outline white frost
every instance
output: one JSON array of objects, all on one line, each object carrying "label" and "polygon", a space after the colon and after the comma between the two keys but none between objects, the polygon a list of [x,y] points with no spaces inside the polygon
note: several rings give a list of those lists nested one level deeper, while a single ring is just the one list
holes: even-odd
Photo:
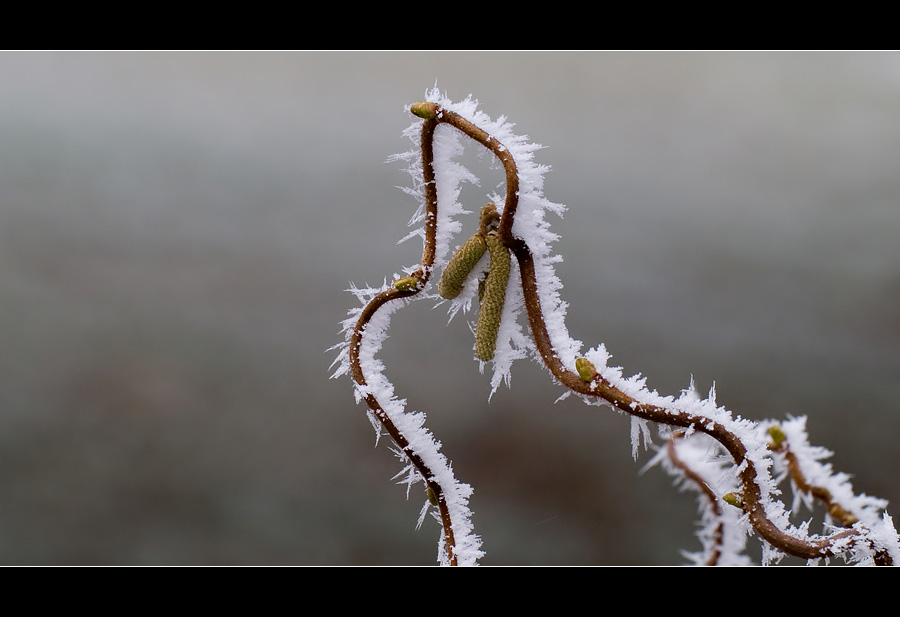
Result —
[{"label": "white frost", "polygon": [[[719,498],[726,493],[740,490],[738,472],[752,465],[765,513],[779,528],[799,539],[821,539],[809,529],[809,521],[793,524],[780,496],[779,483],[788,476],[784,461],[770,451],[767,431],[775,422],[751,422],[718,405],[714,385],[705,399],[697,393],[693,381],[678,397],[664,396],[648,388],[644,376],[624,376],[621,368],[609,365],[610,355],[602,344],[583,353],[581,342],[571,337],[565,324],[566,304],[560,297],[562,286],[553,266],[562,259],[551,251],[558,237],[548,229],[547,213],[562,216],[565,206],[548,201],[543,194],[544,175],[549,168],[534,162],[534,155],[541,147],[515,134],[504,116],[494,121],[478,109],[471,96],[456,104],[435,88],[427,91],[425,99],[464,117],[499,141],[516,161],[519,177],[518,204],[512,232],[526,242],[533,256],[541,306],[554,351],[564,365],[574,367],[576,358],[586,356],[605,380],[639,403],[698,417],[697,427],[721,427],[735,435],[746,448],[745,457],[739,468],[717,443],[692,428],[676,444],[678,457],[703,478],[703,483]],[[391,314],[413,300],[426,298],[444,302],[430,291],[430,285],[412,299],[395,300],[378,311],[365,330],[359,356],[368,385],[356,387],[357,401],[371,393],[441,482],[449,505],[461,564],[475,564],[481,555],[481,540],[473,533],[468,503],[472,488],[457,481],[446,458],[424,424],[425,414],[405,411],[405,401],[398,399],[376,356],[386,338]],[[809,483],[824,487],[860,520],[856,527],[867,541],[847,543],[848,561],[870,564],[876,551],[886,552],[900,564],[898,536],[883,500],[855,494],[846,474],[835,473],[825,461],[831,453],[808,444],[804,417],[780,423]],[[458,218],[481,208],[466,209],[458,200],[464,183],[478,185],[478,178],[457,161],[466,146],[461,132],[443,123],[435,131],[434,154],[438,207],[435,270],[444,268],[456,234],[463,228]],[[512,363],[529,355],[543,363],[521,320],[524,306],[519,269],[514,260],[493,365],[491,396],[502,382],[510,386]],[[703,563],[713,549],[713,538],[720,537],[720,564],[743,565],[749,562],[743,552],[750,527],[739,508],[704,508],[699,536],[705,550],[687,556],[693,563]],[[404,133],[413,143],[412,149],[390,160],[406,162],[413,186],[404,190],[420,202],[409,223],[414,229],[402,239],[424,238],[425,197],[419,147],[422,120],[416,119]],[[362,304],[342,323],[346,341],[337,346],[334,376],[349,374],[349,339],[363,306],[388,285],[377,288],[351,288]],[[460,296],[448,303],[450,317],[468,310],[478,295],[474,275]],[[633,416],[631,427],[633,453],[636,458],[640,444],[651,446],[648,423]],[[663,446],[650,463],[661,463],[683,487],[698,486],[667,458]],[[399,474],[409,486],[422,480],[410,464]],[[763,563],[776,563],[782,554],[764,543]],[[810,499],[794,489],[793,512],[801,505],[811,506]],[[485,196],[502,209],[505,196],[497,193]],[[604,403],[599,397],[581,397],[590,404]],[[440,541],[439,558],[443,564],[447,558]],[[661,427],[664,438],[671,436],[671,429]],[[429,509],[426,503],[418,524]]]}]

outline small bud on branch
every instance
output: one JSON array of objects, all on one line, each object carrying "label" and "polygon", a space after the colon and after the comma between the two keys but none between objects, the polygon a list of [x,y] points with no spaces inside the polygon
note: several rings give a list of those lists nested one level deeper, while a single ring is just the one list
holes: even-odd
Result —
[{"label": "small bud on branch", "polygon": [[393,284],[394,288],[400,291],[416,291],[419,287],[420,282],[417,277],[410,276],[397,279]]},{"label": "small bud on branch", "polygon": [[576,369],[579,375],[584,382],[591,382],[598,374],[595,365],[585,358],[581,357],[576,360]]},{"label": "small bud on branch", "polygon": [[739,509],[743,509],[744,505],[743,501],[740,495],[730,492],[723,495],[723,500],[730,505],[735,507]]}]

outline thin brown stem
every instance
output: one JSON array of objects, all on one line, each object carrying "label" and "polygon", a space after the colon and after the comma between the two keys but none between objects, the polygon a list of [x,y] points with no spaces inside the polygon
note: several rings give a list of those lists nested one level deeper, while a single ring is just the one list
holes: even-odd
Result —
[{"label": "thin brown stem", "polygon": [[509,150],[481,129],[460,116],[433,103],[420,104],[428,106],[435,119],[439,122],[450,124],[491,151],[504,166],[507,180],[507,200],[504,206],[500,227],[503,240],[516,257],[521,275],[521,281],[531,333],[541,358],[553,376],[561,383],[572,390],[588,397],[599,397],[624,412],[652,422],[689,429],[707,434],[719,442],[730,454],[736,465],[740,466],[739,478],[743,487],[742,497],[744,510],[753,526],[762,538],[785,553],[808,559],[813,559],[830,556],[835,543],[849,535],[860,535],[856,530],[843,531],[816,542],[808,542],[790,535],[779,528],[767,517],[763,507],[761,490],[756,481],[757,471],[752,461],[748,459],[746,447],[737,436],[722,425],[707,418],[676,409],[668,409],[640,402],[618,389],[598,374],[589,382],[584,381],[577,372],[564,365],[555,351],[543,315],[533,256],[525,241],[512,235],[511,230],[518,202],[518,173],[515,161]]},{"label": "thin brown stem", "polygon": [[[512,253],[518,263],[526,310],[533,339],[540,356],[550,372],[561,384],[586,397],[600,398],[623,412],[645,420],[707,434],[721,444],[740,468],[741,502],[751,524],[763,539],[785,553],[808,559],[830,556],[837,541],[862,535],[857,529],[847,529],[817,541],[805,541],[792,536],[779,528],[766,516],[755,466],[739,437],[722,424],[678,408],[665,408],[639,401],[620,390],[598,373],[587,379],[563,364],[555,350],[544,317],[535,269],[534,256],[525,241],[513,235],[512,230],[518,204],[519,178],[515,159],[509,150],[495,138],[459,115],[431,102],[420,102],[411,106],[411,112],[424,119],[421,134],[421,152],[425,197],[425,244],[421,265],[410,277],[417,281],[416,285],[403,284],[380,293],[365,306],[351,335],[349,355],[352,378],[361,386],[367,385],[359,354],[366,327],[377,311],[391,301],[415,296],[424,288],[432,272],[436,255],[437,199],[433,147],[434,130],[441,124],[451,125],[493,153],[504,167],[506,179],[506,197],[498,228],[503,243]],[[451,564],[457,564],[453,523],[440,482],[389,417],[375,396],[370,393],[365,396],[366,403],[391,437],[422,476],[437,499],[448,558]],[[887,554],[880,554],[875,560],[880,563],[890,563]]]},{"label": "thin brown stem", "polygon": [[[378,310],[390,301],[410,297],[420,293],[430,277],[435,257],[437,214],[437,197],[433,164],[433,136],[437,122],[426,119],[422,127],[421,148],[425,186],[425,234],[426,238],[421,265],[412,276],[420,282],[412,288],[403,290],[392,288],[382,292],[375,297],[363,308],[351,336],[349,351],[349,358],[352,377],[359,386],[367,386],[359,355],[366,327]],[[450,565],[457,565],[458,561],[455,549],[455,540],[453,526],[444,490],[429,467],[411,447],[407,439],[391,420],[375,396],[369,392],[365,397],[367,405],[392,439],[401,449],[432,491],[437,502],[443,530],[445,547]]]},{"label": "thin brown stem", "polygon": [[791,477],[798,490],[812,496],[824,504],[830,516],[840,525],[844,527],[850,527],[859,521],[857,517],[834,499],[831,493],[827,488],[810,484],[807,480],[796,454],[791,450],[786,438],[778,439],[777,445],[771,445],[770,449],[780,453],[785,457]]},{"label": "thin brown stem", "polygon": [[675,433],[668,442],[667,447],[668,458],[685,476],[689,480],[694,483],[707,499],[709,507],[718,521],[713,538],[714,547],[705,565],[714,567],[718,563],[724,536],[723,523],[721,519],[721,502],[703,478],[687,465],[679,458],[675,444],[676,440],[684,437],[684,432],[679,431]]}]

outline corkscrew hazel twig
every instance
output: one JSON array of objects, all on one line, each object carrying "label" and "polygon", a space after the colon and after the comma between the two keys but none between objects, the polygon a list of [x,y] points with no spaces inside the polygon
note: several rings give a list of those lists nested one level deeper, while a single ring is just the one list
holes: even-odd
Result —
[{"label": "corkscrew hazel twig", "polygon": [[[468,487],[457,483],[449,466],[443,463],[436,443],[393,421],[403,418],[389,387],[373,388],[367,380],[366,368],[377,367],[369,356],[378,349],[381,340],[376,334],[366,349],[368,363],[363,364],[361,348],[376,314],[391,301],[410,298],[426,288],[436,256],[438,209],[433,135],[438,124],[452,126],[491,152],[504,167],[507,192],[500,216],[494,208],[485,207],[478,235],[485,244],[473,239],[473,254],[461,259],[457,274],[450,274],[448,294],[458,284],[460,293],[465,280],[486,251],[492,257],[478,319],[487,331],[490,316],[502,312],[511,257],[515,257],[531,336],[541,360],[557,382],[588,400],[602,401],[642,422],[655,422],[692,433],[705,434],[717,441],[731,457],[740,488],[727,498],[743,511],[747,522],[769,545],[782,552],[811,560],[858,551],[876,564],[892,564],[898,551],[896,532],[887,514],[826,536],[810,535],[784,522],[776,508],[770,511],[772,493],[767,468],[769,458],[755,439],[753,424],[708,401],[682,406],[670,397],[661,397],[620,377],[613,369],[600,373],[588,358],[569,358],[563,352],[571,342],[567,333],[560,331],[558,305],[552,294],[543,296],[538,274],[546,275],[546,255],[512,232],[520,194],[535,196],[520,180],[517,159],[509,145],[520,147],[514,135],[507,144],[499,141],[505,127],[493,126],[493,134],[454,111],[432,100],[411,104],[410,112],[422,119],[421,144],[425,244],[420,268],[365,302],[354,325],[348,327],[344,372],[349,372],[357,384],[357,396],[364,399],[374,415],[427,484],[429,502],[436,503],[443,529],[441,561],[454,566],[462,556],[468,563],[478,558],[480,542],[472,533],[467,504]],[[494,349],[477,350],[479,357],[493,357]],[[495,346],[496,333],[481,335]],[[883,506],[865,503],[866,513]],[[530,151],[520,150],[523,161],[529,161]],[[406,438],[408,432],[417,434],[415,443]],[[546,315],[554,317],[552,333]],[[382,378],[379,372],[373,371],[373,382]],[[476,348],[481,338],[476,332]]]}]

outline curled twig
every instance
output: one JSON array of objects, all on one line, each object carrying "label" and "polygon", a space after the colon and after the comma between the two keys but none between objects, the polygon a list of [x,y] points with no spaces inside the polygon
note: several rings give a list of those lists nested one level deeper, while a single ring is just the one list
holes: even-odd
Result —
[{"label": "curled twig", "polygon": [[[829,502],[834,517],[847,527],[828,536],[811,537],[785,529],[777,510],[773,510],[767,483],[769,461],[765,446],[748,442],[748,423],[709,402],[702,405],[681,405],[670,399],[645,395],[643,388],[631,388],[631,383],[614,380],[585,356],[574,357],[569,349],[560,349],[559,328],[544,307],[553,300],[542,286],[540,269],[546,266],[536,262],[535,252],[526,239],[513,233],[520,197],[520,171],[510,149],[465,117],[430,100],[411,105],[412,113],[422,119],[421,137],[422,183],[425,208],[424,251],[419,267],[370,300],[360,313],[349,340],[349,369],[370,409],[427,484],[429,499],[436,503],[443,528],[443,546],[450,564],[458,563],[453,512],[445,498],[450,489],[384,409],[377,396],[367,389],[367,377],[359,357],[362,341],[375,314],[393,301],[413,297],[426,288],[435,263],[437,238],[438,202],[434,164],[434,134],[439,125],[449,125],[490,151],[503,166],[506,179],[506,193],[498,223],[494,214],[483,215],[478,237],[458,260],[452,260],[448,293],[458,293],[464,278],[487,247],[491,254],[492,268],[487,277],[496,297],[499,281],[491,282],[491,273],[499,270],[492,262],[510,254],[515,259],[531,336],[536,352],[553,377],[565,387],[587,400],[604,403],[641,421],[648,421],[682,430],[684,434],[702,433],[717,441],[732,459],[739,487],[731,502],[742,510],[751,527],[770,545],[785,553],[807,559],[816,559],[865,548],[877,563],[890,563],[893,548],[873,547],[870,530],[835,503],[826,489],[818,489],[794,478],[799,487]],[[703,483],[705,493],[717,508],[721,497]],[[499,308],[491,306],[496,319],[491,325],[495,331],[499,321]],[[479,349],[478,356],[485,361],[494,355]],[[486,232],[485,215],[497,231]],[[509,268],[500,273],[504,290]],[[678,456],[672,445],[671,460],[678,466]],[[683,471],[690,477],[691,471],[684,466]],[[787,461],[794,455],[786,450]],[[496,332],[484,338],[496,338]],[[498,298],[502,309],[503,295]]]},{"label": "curled twig", "polygon": [[828,488],[811,484],[806,478],[797,455],[791,450],[789,442],[780,427],[772,426],[768,431],[773,440],[769,448],[785,457],[791,478],[797,488],[803,492],[822,502],[825,506],[829,514],[837,524],[843,527],[851,527],[860,520],[851,511],[836,500]]},{"label": "curled twig", "polygon": [[711,544],[705,565],[714,566],[718,564],[721,553],[721,547],[724,541],[724,528],[725,522],[721,520],[722,508],[719,498],[702,477],[679,457],[676,446],[676,441],[683,438],[685,434],[683,431],[677,431],[667,443],[666,452],[668,459],[679,472],[698,489],[704,498],[704,505],[710,510],[712,518],[716,521],[712,531]]}]

